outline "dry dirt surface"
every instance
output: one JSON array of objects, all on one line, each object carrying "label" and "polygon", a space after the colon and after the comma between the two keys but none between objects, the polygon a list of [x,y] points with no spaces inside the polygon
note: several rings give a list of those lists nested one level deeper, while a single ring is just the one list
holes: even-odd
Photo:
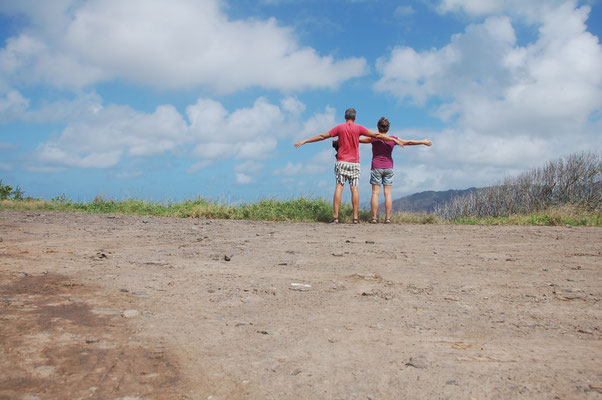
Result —
[{"label": "dry dirt surface", "polygon": [[352,224],[339,225],[166,218],[68,213],[0,211],[0,399],[139,399],[602,399],[602,232],[600,228]]}]

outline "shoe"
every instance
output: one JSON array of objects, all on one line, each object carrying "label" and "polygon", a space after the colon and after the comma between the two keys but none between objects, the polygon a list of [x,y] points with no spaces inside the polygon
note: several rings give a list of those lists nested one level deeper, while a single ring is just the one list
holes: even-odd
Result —
[{"label": "shoe", "polygon": [[369,223],[374,224],[378,223],[377,222],[377,219],[373,218],[369,221]]},{"label": "shoe", "polygon": [[333,218],[329,221],[329,223],[333,223],[338,224],[340,222],[339,219],[340,218],[335,218],[337,217]]},{"label": "shoe", "polygon": [[391,224],[391,220],[390,219],[386,219],[384,223],[387,224]]},{"label": "shoe", "polygon": [[360,223],[359,219],[353,219],[353,224],[359,224]]}]

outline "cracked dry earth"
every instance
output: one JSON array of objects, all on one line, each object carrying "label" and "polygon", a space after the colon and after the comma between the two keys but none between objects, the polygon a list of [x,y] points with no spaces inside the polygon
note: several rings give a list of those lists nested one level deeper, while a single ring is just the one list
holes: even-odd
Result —
[{"label": "cracked dry earth", "polygon": [[160,218],[69,213],[0,211],[0,399],[403,399],[602,399],[602,230],[597,228],[417,225],[341,225]]}]

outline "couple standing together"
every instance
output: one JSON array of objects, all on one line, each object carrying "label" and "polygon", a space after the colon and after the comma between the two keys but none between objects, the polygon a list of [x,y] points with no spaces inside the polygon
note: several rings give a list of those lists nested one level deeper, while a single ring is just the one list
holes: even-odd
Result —
[{"label": "couple standing together", "polygon": [[385,198],[385,223],[390,223],[392,203],[391,187],[393,183],[393,166],[392,151],[396,144],[402,147],[406,145],[422,145],[431,146],[432,142],[428,139],[422,140],[404,140],[387,134],[389,127],[389,121],[383,117],[378,122],[378,133],[369,130],[361,125],[355,124],[356,112],[353,108],[345,110],[345,123],[338,125],[329,131],[295,143],[296,148],[305,144],[324,140],[334,136],[338,137],[338,150],[335,168],[336,185],[333,200],[333,217],[330,223],[339,223],[339,210],[345,181],[349,181],[353,211],[353,223],[359,223],[359,192],[358,187],[360,174],[359,143],[371,143],[373,155],[371,170],[372,197],[371,202],[372,218],[370,223],[376,223],[379,203],[380,186],[383,185]]}]

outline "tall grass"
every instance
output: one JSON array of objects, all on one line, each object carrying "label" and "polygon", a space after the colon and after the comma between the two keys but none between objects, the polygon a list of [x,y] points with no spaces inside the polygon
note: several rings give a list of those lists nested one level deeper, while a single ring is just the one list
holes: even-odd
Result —
[{"label": "tall grass", "polygon": [[[332,216],[332,203],[322,198],[311,199],[302,197],[288,200],[264,199],[254,203],[250,202],[235,206],[222,203],[202,198],[198,199],[172,203],[159,203],[133,199],[120,201],[106,200],[99,196],[92,202],[74,202],[62,195],[50,201],[31,199],[17,201],[10,199],[0,200],[0,209],[66,211],[101,213],[117,213],[121,214],[161,216],[169,217],[254,220],[304,222],[325,222],[330,220]],[[340,210],[340,220],[349,222],[352,218],[352,208],[350,204],[342,203]],[[360,213],[360,219],[365,221],[369,219],[370,212],[363,209]]]},{"label": "tall grass", "polygon": [[448,220],[460,220],[510,218],[517,216],[533,216],[550,212],[555,213],[564,206],[571,208],[578,214],[599,215],[601,210],[602,192],[602,155],[590,152],[575,154],[549,162],[542,167],[527,171],[516,177],[508,177],[499,184],[491,186],[454,198],[450,201],[437,207],[435,212],[442,218]]}]

